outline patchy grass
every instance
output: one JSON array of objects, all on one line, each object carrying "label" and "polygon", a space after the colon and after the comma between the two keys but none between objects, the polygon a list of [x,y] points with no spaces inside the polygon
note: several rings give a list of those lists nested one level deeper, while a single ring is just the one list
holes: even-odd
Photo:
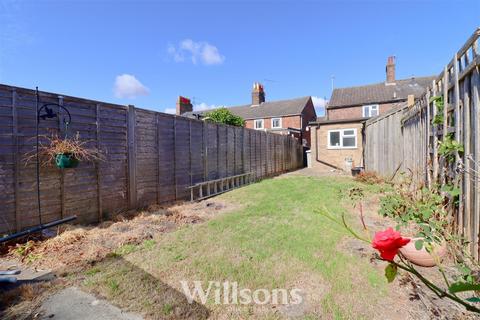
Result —
[{"label": "patchy grass", "polygon": [[[173,232],[135,246],[121,247],[116,254],[85,273],[84,286],[130,311],[142,312],[148,317],[162,317],[167,319],[212,317],[221,319],[242,318],[275,319],[287,317],[298,311],[303,319],[324,318],[347,319],[370,319],[377,305],[381,305],[380,296],[386,293],[386,284],[382,274],[370,266],[367,260],[339,250],[337,245],[347,233],[341,228],[313,211],[324,206],[331,212],[338,215],[344,212],[345,195],[350,188],[361,184],[346,178],[313,178],[300,176],[270,179],[224,194],[219,198],[242,204],[240,209],[217,217],[203,224],[187,225]],[[205,306],[197,303],[188,304],[181,290],[180,280],[194,281],[198,280],[207,285],[208,281],[224,281],[237,282],[239,287],[252,289],[299,288],[304,292],[305,301],[302,310],[293,310],[286,307],[264,306],[216,305],[212,294]],[[376,192],[380,190],[378,185],[361,185],[366,192]]]}]

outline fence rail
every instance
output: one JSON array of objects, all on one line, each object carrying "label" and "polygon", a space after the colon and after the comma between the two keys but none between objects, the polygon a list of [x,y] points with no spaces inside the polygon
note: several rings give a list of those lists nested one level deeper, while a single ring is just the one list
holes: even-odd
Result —
[{"label": "fence rail", "polygon": [[[398,115],[383,117],[380,121],[382,125],[367,124],[366,132],[367,140],[365,152],[366,170],[374,170],[385,175],[390,173],[392,166],[402,161],[402,171],[411,171],[417,180],[429,187],[451,185],[457,186],[460,190],[460,204],[458,208],[450,208],[455,219],[455,225],[459,234],[463,235],[471,244],[471,252],[477,259],[479,255],[480,205],[479,167],[480,159],[480,77],[479,73],[480,61],[480,52],[479,47],[480,27],[473,34],[427,89],[423,97],[417,100],[413,107],[400,109],[401,121],[401,131],[399,135],[397,128],[392,129],[384,124],[394,119],[395,125],[398,120]],[[439,151],[439,144],[451,138],[462,145],[465,151],[456,156],[455,163],[447,161],[445,154]],[[397,146],[403,153],[403,158],[397,153],[391,161],[379,149],[387,143]],[[432,97],[442,97],[444,104],[443,111],[435,101],[431,101]],[[383,125],[388,139],[384,140],[379,134]],[[388,165],[383,167],[377,163],[388,162]]]},{"label": "fence rail", "polygon": [[[142,109],[131,106],[124,106],[49,93],[40,92],[41,104],[49,102],[61,104],[68,108],[72,116],[69,134],[79,133],[81,138],[89,141],[88,145],[99,148],[105,155],[105,161],[95,162],[81,162],[78,168],[63,170],[52,167],[41,167],[40,174],[42,221],[46,222],[76,214],[83,223],[96,222],[125,210],[144,207],[153,204],[185,199],[190,199],[190,186],[203,182],[251,172],[258,179],[303,167],[303,151],[301,146],[293,137],[243,128],[216,124]],[[29,89],[0,85],[0,233],[18,231],[38,224],[35,162],[25,163],[25,154],[34,150],[36,117],[35,92]],[[50,127],[62,135],[63,114],[56,120],[40,121],[40,135],[48,135]]]}]

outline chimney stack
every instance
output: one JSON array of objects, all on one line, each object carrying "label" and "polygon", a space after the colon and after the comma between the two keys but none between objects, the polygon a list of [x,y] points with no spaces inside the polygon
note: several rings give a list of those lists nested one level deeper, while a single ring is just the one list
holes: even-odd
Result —
[{"label": "chimney stack", "polygon": [[256,81],[253,85],[252,96],[252,105],[259,105],[264,102],[265,102],[265,94],[263,85],[257,82]]},{"label": "chimney stack", "polygon": [[386,68],[386,83],[389,84],[394,84],[395,82],[395,56],[392,56],[388,57]]},{"label": "chimney stack", "polygon": [[176,115],[181,115],[187,112],[192,112],[193,110],[193,106],[190,100],[190,99],[180,96],[179,95],[176,105]]}]

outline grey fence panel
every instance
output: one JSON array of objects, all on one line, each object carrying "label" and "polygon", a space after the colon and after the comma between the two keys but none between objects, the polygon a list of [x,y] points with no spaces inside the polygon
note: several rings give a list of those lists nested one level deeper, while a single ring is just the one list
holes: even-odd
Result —
[{"label": "grey fence panel", "polygon": [[158,129],[158,135],[159,147],[158,151],[159,163],[159,175],[158,179],[159,187],[160,202],[167,202],[176,200],[175,158],[176,152],[174,152],[175,148],[175,124],[176,118],[170,115],[164,114],[159,114]]}]

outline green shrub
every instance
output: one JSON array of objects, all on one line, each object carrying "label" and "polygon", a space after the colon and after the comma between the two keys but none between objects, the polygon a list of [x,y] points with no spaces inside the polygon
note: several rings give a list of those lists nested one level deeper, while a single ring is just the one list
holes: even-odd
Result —
[{"label": "green shrub", "polygon": [[404,227],[414,227],[416,232],[415,237],[419,237],[424,238],[427,243],[435,242],[439,243],[449,235],[451,223],[448,213],[445,209],[444,204],[445,200],[436,187],[431,190],[424,188],[418,189],[412,188],[411,184],[407,184],[401,183],[394,188],[394,191],[389,193],[380,199],[380,208],[379,212],[382,216],[389,217],[395,220],[397,224],[397,229]]},{"label": "green shrub", "polygon": [[238,126],[243,126],[244,124],[244,119],[238,116],[234,115],[231,111],[226,108],[222,107],[223,108],[216,109],[206,113],[206,119],[211,120],[217,123],[221,123],[229,125]]}]

